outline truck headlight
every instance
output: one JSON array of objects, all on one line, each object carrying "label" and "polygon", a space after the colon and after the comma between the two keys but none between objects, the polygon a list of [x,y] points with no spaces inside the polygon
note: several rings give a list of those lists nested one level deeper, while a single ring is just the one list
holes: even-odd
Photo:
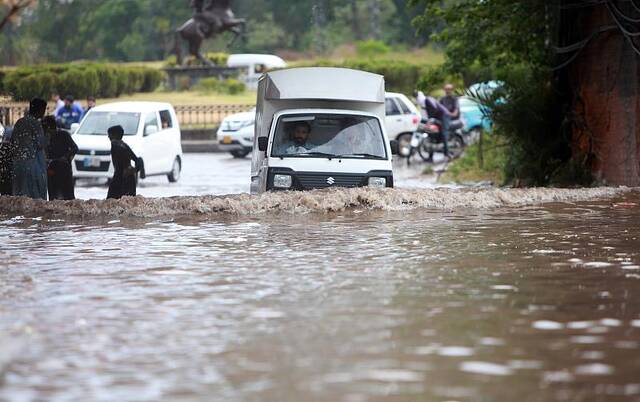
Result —
[{"label": "truck headlight", "polygon": [[275,188],[280,188],[284,189],[291,188],[292,184],[292,176],[283,174],[274,174],[273,184]]},{"label": "truck headlight", "polygon": [[368,185],[369,187],[380,188],[385,188],[387,184],[387,182],[386,178],[382,177],[369,177],[368,181]]}]

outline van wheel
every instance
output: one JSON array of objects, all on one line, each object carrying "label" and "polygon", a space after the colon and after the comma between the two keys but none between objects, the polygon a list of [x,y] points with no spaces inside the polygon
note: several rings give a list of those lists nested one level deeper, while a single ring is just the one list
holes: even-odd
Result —
[{"label": "van wheel", "polygon": [[249,153],[249,151],[241,150],[236,150],[230,152],[233,157],[237,159],[242,159],[246,157]]},{"label": "van wheel", "polygon": [[177,156],[175,160],[174,160],[171,172],[167,175],[169,182],[173,183],[177,182],[180,178],[181,172],[181,162],[180,160]]}]

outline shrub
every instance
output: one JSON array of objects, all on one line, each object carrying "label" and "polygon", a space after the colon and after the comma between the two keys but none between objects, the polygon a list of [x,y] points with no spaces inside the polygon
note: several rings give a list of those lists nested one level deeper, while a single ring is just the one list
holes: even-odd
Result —
[{"label": "shrub", "polygon": [[51,94],[56,92],[62,95],[71,94],[77,98],[92,96],[104,98],[116,97],[124,93],[143,92],[149,92],[155,90],[161,83],[163,79],[163,73],[159,70],[143,67],[129,67],[110,64],[88,63],[76,64],[54,64],[22,67],[3,73],[2,86],[3,92],[10,94],[16,100],[28,100],[35,93],[46,98]]},{"label": "shrub", "polygon": [[55,74],[48,72],[44,72],[42,73],[34,74],[19,78],[15,84],[15,89],[12,93],[14,99],[22,101],[30,100],[35,97],[41,97],[47,100],[51,93],[51,88],[56,88],[58,84],[58,78]]},{"label": "shrub", "polygon": [[[226,66],[228,59],[229,55],[227,53],[217,52],[209,52],[204,55],[205,58],[217,66]],[[184,64],[188,66],[198,66],[202,65],[202,62],[193,56],[190,55],[185,58]],[[165,67],[173,67],[177,66],[177,61],[174,55],[165,60]]]},{"label": "shrub", "polygon": [[386,54],[390,51],[390,47],[381,41],[371,40],[356,42],[356,51],[358,56],[362,57],[371,58],[375,56]]},{"label": "shrub", "polygon": [[164,79],[164,74],[162,71],[153,69],[146,68],[142,70],[143,76],[143,83],[141,89],[140,87],[140,92],[152,92],[158,88],[161,84]]},{"label": "shrub", "polygon": [[205,93],[213,93],[233,95],[238,94],[244,92],[246,88],[245,84],[235,79],[221,80],[212,77],[203,79],[196,85],[196,90]]}]

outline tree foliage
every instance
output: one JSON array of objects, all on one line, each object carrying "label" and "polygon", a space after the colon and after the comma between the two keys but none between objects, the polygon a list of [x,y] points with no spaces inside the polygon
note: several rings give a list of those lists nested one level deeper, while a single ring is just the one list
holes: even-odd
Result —
[{"label": "tree foliage", "polygon": [[435,71],[434,76],[458,76],[466,85],[491,80],[503,81],[503,87],[491,97],[482,100],[490,106],[498,135],[502,135],[509,146],[505,166],[505,176],[508,181],[539,185],[551,183],[571,157],[569,133],[566,129],[564,110],[567,100],[552,66],[555,60],[551,45],[556,40],[558,8],[543,0],[484,0],[461,0],[445,2],[434,0],[411,0],[411,4],[423,6],[425,13],[414,20],[416,27],[422,29],[432,26],[434,22],[443,22],[444,29],[433,38],[445,44],[446,60],[441,71]]},{"label": "tree foliage", "polygon": [[[39,0],[34,8],[25,14],[20,22],[11,26],[0,39],[0,63],[62,62],[81,59],[121,61],[162,60],[174,51],[174,31],[191,16],[192,11],[187,0],[165,0],[161,2],[150,0]],[[424,37],[417,36],[410,22],[416,11],[407,7],[406,0],[351,0],[347,2],[335,0],[235,0],[231,3],[236,16],[248,19],[247,41],[237,41],[232,49],[225,49],[230,35],[206,43],[205,51],[260,52],[271,52],[282,49],[304,52],[311,51],[327,52],[340,45],[358,40],[379,39],[388,44],[401,44],[409,46],[424,43]],[[370,3],[375,3],[382,37],[373,38]]]}]

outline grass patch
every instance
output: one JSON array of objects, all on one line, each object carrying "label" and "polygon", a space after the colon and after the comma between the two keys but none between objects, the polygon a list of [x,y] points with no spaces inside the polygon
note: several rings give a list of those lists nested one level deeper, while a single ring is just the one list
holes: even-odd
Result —
[{"label": "grass patch", "polygon": [[504,170],[506,163],[506,153],[508,148],[503,140],[494,135],[488,135],[485,133],[482,140],[482,165],[481,162],[480,143],[476,142],[468,147],[462,157],[450,163],[447,170],[439,180],[444,183],[458,183],[488,181],[498,185],[504,184],[505,180]]},{"label": "grass patch", "polygon": [[256,100],[256,92],[247,91],[242,93],[233,95],[208,93],[202,93],[195,91],[167,92],[160,91],[149,93],[138,93],[130,95],[124,95],[118,98],[104,99],[98,99],[99,104],[114,102],[137,101],[167,102],[176,105],[195,105],[218,104],[255,104]]}]

